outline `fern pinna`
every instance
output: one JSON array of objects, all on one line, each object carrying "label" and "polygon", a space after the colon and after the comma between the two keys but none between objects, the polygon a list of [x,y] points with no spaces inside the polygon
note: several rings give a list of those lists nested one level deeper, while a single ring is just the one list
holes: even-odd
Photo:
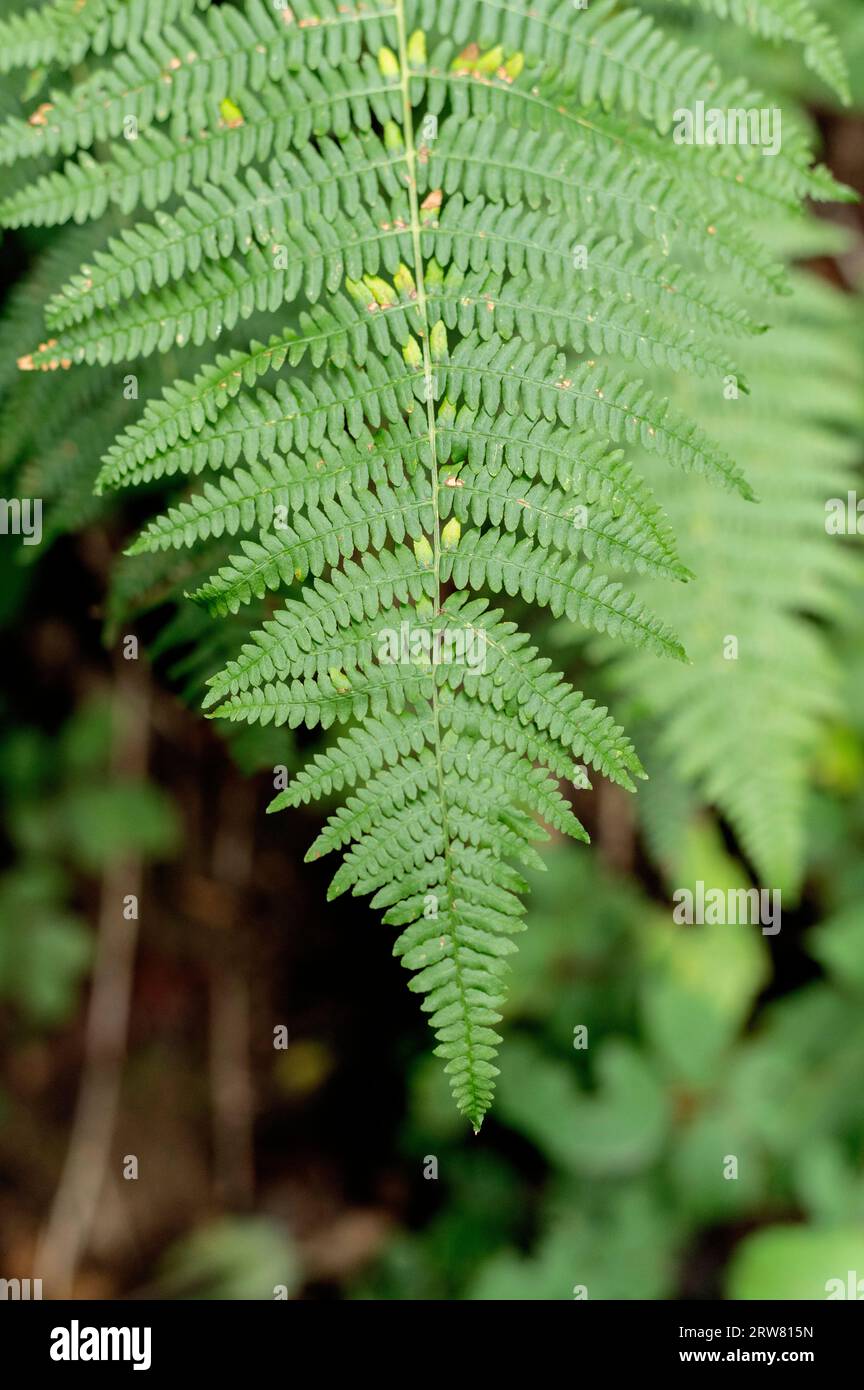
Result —
[{"label": "fern pinna", "polygon": [[[775,158],[751,146],[686,147],[671,138],[675,111],[707,98],[715,107],[754,107],[763,101],[637,10],[610,1],[302,0],[207,6],[188,0],[88,0],[84,7],[57,0],[4,23],[2,62],[86,64],[81,80],[35,96],[31,114],[0,127],[0,164],[39,156],[39,175],[10,187],[1,208],[5,226],[44,225],[144,207],[154,215],[113,237],[46,305],[47,341],[21,359],[27,370],[116,363],[234,334],[247,319],[270,328],[153,400],[107,452],[97,482],[101,490],[171,479],[188,488],[134,543],[134,552],[233,544],[233,554],[192,597],[218,618],[270,594],[273,613],[209,685],[213,717],[323,729],[348,724],[271,803],[274,812],[338,792],[345,797],[308,853],[345,852],[329,893],[372,894],[434,1030],[458,1106],[477,1129],[492,1099],[505,983],[521,922],[522,867],[536,865],[541,821],[559,833],[587,839],[559,783],[586,780],[585,766],[631,790],[643,771],[634,749],[609,713],[569,685],[506,612],[535,604],[663,656],[685,657],[677,637],[621,584],[625,571],[687,581],[666,519],[627,457],[634,444],[751,497],[737,465],[639,376],[640,369],[696,374],[718,386],[737,371],[727,343],[762,330],[745,306],[711,290],[711,270],[730,266],[744,288],[783,290],[783,273],[752,232],[761,214],[837,192],[826,172],[810,168],[806,135],[789,121]],[[800,28],[811,62],[836,77],[836,54],[821,27]],[[783,0],[763,0],[754,7],[764,22]]]}]

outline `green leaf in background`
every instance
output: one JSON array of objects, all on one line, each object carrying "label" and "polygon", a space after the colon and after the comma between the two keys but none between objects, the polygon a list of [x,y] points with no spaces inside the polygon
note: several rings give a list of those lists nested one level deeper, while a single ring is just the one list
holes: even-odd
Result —
[{"label": "green leaf in background", "polygon": [[0,745],[0,785],[3,789],[4,804],[16,800],[22,796],[33,795],[35,789],[50,777],[54,766],[50,741],[34,728],[19,727],[9,731]]},{"label": "green leaf in background", "polygon": [[572,1202],[568,1212],[556,1212],[548,1233],[542,1238],[534,1255],[528,1258],[506,1252],[487,1263],[467,1295],[476,1300],[576,1300],[661,1298],[669,1295],[676,1239],[674,1225],[649,1193],[636,1186],[616,1193],[604,1210],[589,1212],[584,1201],[577,1216]]},{"label": "green leaf in background", "polygon": [[569,1045],[575,1023],[589,1024],[602,1018],[605,1028],[613,1027],[616,1013],[624,1014],[631,994],[628,980],[626,996],[614,1001],[608,994],[599,1010],[594,984],[597,977],[617,970],[623,981],[627,973],[623,962],[632,948],[635,924],[644,901],[632,885],[604,871],[589,855],[571,855],[560,842],[543,853],[547,872],[528,874],[532,896],[532,919],[530,928],[520,940],[521,971],[514,978],[505,1011],[508,1018],[544,1019],[562,1045]]},{"label": "green leaf in background", "polygon": [[819,1135],[861,1130],[861,1059],[864,1046],[864,1022],[859,1004],[845,999],[825,984],[814,984],[790,994],[771,1006],[757,1034],[730,1064],[725,1081],[732,1103],[749,1117],[752,1130],[775,1152],[795,1157]]},{"label": "green leaf in background", "polygon": [[856,991],[864,991],[864,910],[859,901],[832,917],[808,934],[808,951],[842,984],[850,987]]},{"label": "green leaf in background", "polygon": [[105,774],[109,765],[112,737],[112,709],[108,698],[93,697],[76,712],[63,727],[58,743],[63,780],[72,781],[80,780],[94,774]]},{"label": "green leaf in background", "polygon": [[178,841],[178,820],[172,804],[161,791],[148,782],[119,782],[83,789],[70,794],[63,806],[63,817],[71,852],[81,868],[97,871],[109,862],[130,853],[137,853],[152,859],[167,856],[175,849]]},{"label": "green leaf in background", "polygon": [[28,727],[16,730],[0,743],[0,779],[7,792],[6,820],[9,834],[22,857],[61,861],[89,873],[100,873],[107,864],[131,853],[150,858],[168,857],[180,844],[179,818],[169,797],[149,781],[119,776],[111,772],[112,710],[104,699],[92,698],[66,722],[55,741]]},{"label": "green leaf in background", "polygon": [[850,1270],[856,1278],[864,1279],[864,1224],[857,1227],[824,1228],[793,1226],[767,1228],[748,1237],[738,1246],[733,1257],[728,1280],[728,1297],[738,1300],[823,1300],[838,1288],[829,1281],[841,1281],[845,1286]]},{"label": "green leaf in background", "polygon": [[[641,995],[647,1033],[667,1073],[696,1086],[711,1084],[723,1053],[736,1037],[758,993],[769,978],[768,955],[758,924],[682,925],[673,923],[671,905],[666,914],[653,916],[643,936],[648,959]],[[672,875],[675,886],[693,890],[697,880],[724,891],[748,886],[738,865],[723,852],[716,829],[704,822],[694,822],[689,828]]]},{"label": "green leaf in background", "polygon": [[544,1054],[535,1043],[520,1038],[507,1048],[509,1080],[500,1087],[502,1117],[566,1171],[597,1174],[626,1173],[638,1170],[655,1158],[664,1140],[668,1123],[668,1108],[661,1086],[650,1065],[628,1040],[610,1040],[604,1044],[596,1062],[596,1094],[586,1094],[580,1090],[575,1063]]},{"label": "green leaf in background", "polygon": [[159,1297],[176,1299],[272,1300],[276,1288],[284,1288],[290,1298],[300,1284],[300,1269],[297,1254],[291,1240],[277,1224],[264,1218],[228,1217],[198,1230],[173,1246],[163,1259],[159,1284]]},{"label": "green leaf in background", "polygon": [[[703,1224],[734,1220],[766,1200],[769,1187],[769,1167],[766,1151],[752,1132],[747,1116],[728,1105],[718,1104],[716,1108],[696,1114],[690,1122],[682,1125],[670,1158],[670,1168],[677,1204],[688,1219]],[[736,1159],[735,1177],[729,1176],[728,1158]]]},{"label": "green leaf in background", "polygon": [[838,1141],[833,1137],[819,1138],[804,1150],[795,1164],[795,1179],[797,1192],[802,1205],[814,1221],[825,1225],[840,1224],[854,1214],[864,1226],[864,1175],[856,1173]]},{"label": "green leaf in background", "polygon": [[62,875],[54,867],[33,865],[9,873],[0,879],[0,997],[13,1003],[34,1023],[48,1028],[62,1021],[73,1006],[77,990],[92,955],[91,936],[85,924],[64,906],[65,883]]}]

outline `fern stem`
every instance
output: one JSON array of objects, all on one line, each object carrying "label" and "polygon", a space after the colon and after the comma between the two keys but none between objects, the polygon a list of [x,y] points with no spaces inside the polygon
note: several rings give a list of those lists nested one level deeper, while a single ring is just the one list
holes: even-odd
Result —
[{"label": "fern stem", "polygon": [[[441,536],[435,406],[429,320],[421,242],[420,210],[417,191],[415,134],[410,92],[410,74],[404,0],[396,0],[396,12],[403,121],[403,137],[405,142],[412,245],[418,312],[421,322],[423,364],[430,460],[433,521],[432,545],[435,588],[435,613],[441,612]],[[469,1011],[456,932],[456,910],[453,895],[453,869],[450,832],[442,753],[442,735],[436,670],[433,666],[431,696],[437,792],[440,804],[448,920],[452,942],[454,972],[464,1017],[468,1021]],[[482,1122],[482,1109],[478,1103],[470,1023],[466,1025],[465,1041],[475,1101],[467,1113],[476,1135]]]},{"label": "fern stem", "polygon": [[436,448],[436,428],[432,362],[429,338],[431,326],[429,322],[421,242],[420,212],[417,192],[415,135],[410,93],[410,75],[408,59],[404,0],[397,0],[396,10],[403,119],[403,136],[405,143],[414,273],[417,292],[417,307],[421,323],[423,363],[428,435],[431,452],[431,478],[433,513],[433,562],[436,587],[436,609],[440,609],[440,539],[439,490]]}]

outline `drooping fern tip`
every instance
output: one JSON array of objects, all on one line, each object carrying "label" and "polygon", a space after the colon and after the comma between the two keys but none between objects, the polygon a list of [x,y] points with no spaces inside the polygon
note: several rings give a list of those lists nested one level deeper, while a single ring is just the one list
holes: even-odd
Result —
[{"label": "drooping fern tip", "polygon": [[[477,1132],[492,1100],[506,983],[524,917],[525,871],[543,867],[535,845],[553,833],[589,839],[562,790],[588,767],[631,791],[645,772],[613,714],[574,687],[523,627],[530,611],[543,611],[664,657],[685,658],[681,640],[627,588],[628,573],[685,583],[693,578],[638,462],[642,453],[752,499],[736,461],[663,395],[669,374],[748,387],[735,362],[735,343],[764,332],[745,295],[784,292],[786,275],[756,235],[761,216],[841,193],[826,171],[811,167],[806,135],[789,120],[775,159],[746,144],[695,148],[672,140],[674,112],[703,100],[718,108],[759,105],[759,95],[725,79],[712,59],[643,13],[607,0],[576,7],[568,0],[386,0],[208,5],[207,0],[92,0],[69,25],[70,0],[52,0],[0,23],[0,67],[38,64],[71,76],[0,127],[0,167],[35,158],[38,172],[6,190],[0,212],[7,228],[109,218],[114,230],[46,304],[46,341],[22,345],[21,367],[45,371],[114,364],[220,343],[209,364],[175,382],[123,428],[101,462],[97,491],[159,483],[171,496],[130,547],[133,554],[190,549],[212,572],[191,596],[219,621],[261,600],[269,614],[208,686],[210,718],[334,730],[269,810],[340,797],[307,857],[343,852],[328,896],[364,894],[398,933],[394,947],[427,1016],[457,1104]],[[699,0],[704,8],[805,47],[807,61],[845,96],[842,56],[806,0]],[[733,270],[745,292],[740,303],[713,285],[720,269]]]}]

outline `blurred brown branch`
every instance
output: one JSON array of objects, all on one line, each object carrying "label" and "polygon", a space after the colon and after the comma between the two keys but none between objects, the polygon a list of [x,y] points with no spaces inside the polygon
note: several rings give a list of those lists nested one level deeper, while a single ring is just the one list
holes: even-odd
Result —
[{"label": "blurred brown branch", "polygon": [[[46,1224],[37,1246],[34,1270],[50,1298],[70,1297],[78,1268],[89,1242],[106,1181],[110,1147],[115,1126],[126,1047],[138,922],[123,918],[122,899],[133,893],[141,901],[142,865],[137,855],[105,865],[100,888],[96,951],[86,1023],[83,1070],[67,1154]],[[114,727],[111,758],[111,773],[140,778],[146,776],[149,747],[150,686],[144,667],[116,656],[112,703]]]}]

